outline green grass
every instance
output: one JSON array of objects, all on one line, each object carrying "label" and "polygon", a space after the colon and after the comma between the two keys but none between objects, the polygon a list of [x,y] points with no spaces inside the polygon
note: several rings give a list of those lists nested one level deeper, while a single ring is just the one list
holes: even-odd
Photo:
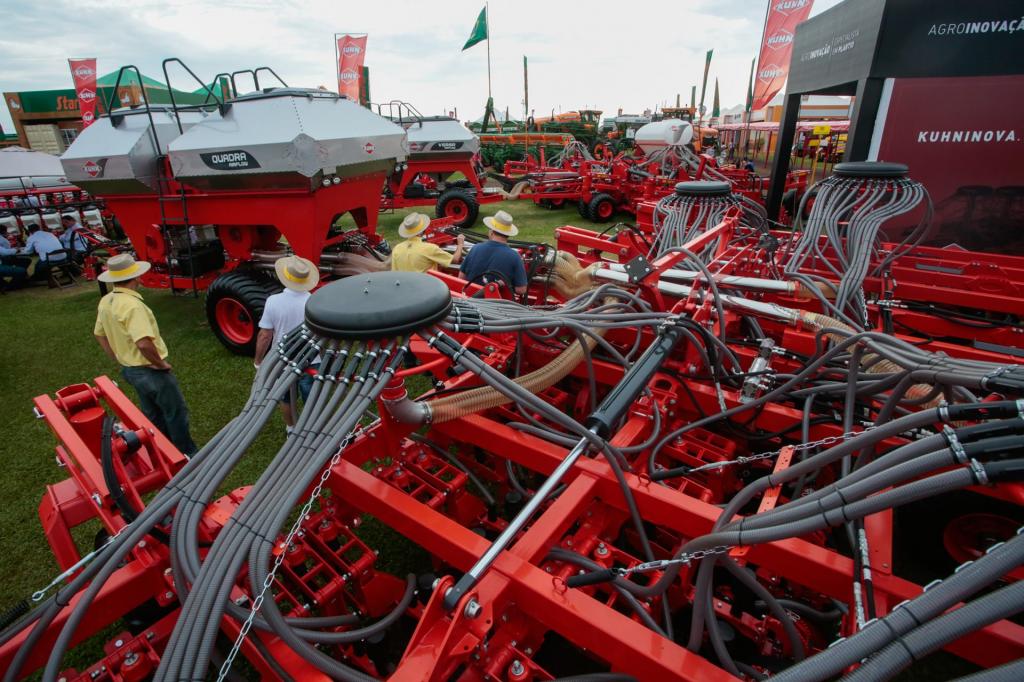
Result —
[{"label": "green grass", "polygon": [[[3,351],[0,374],[6,418],[0,432],[0,498],[5,502],[0,517],[0,548],[5,574],[0,591],[0,612],[48,583],[59,571],[46,542],[37,512],[45,486],[68,477],[54,462],[55,439],[42,421],[33,418],[32,398],[75,383],[90,382],[99,375],[110,375],[134,401],[136,397],[128,383],[119,380],[118,369],[101,351],[92,338],[98,292],[94,284],[84,283],[64,291],[36,287],[0,295],[0,347]],[[200,445],[218,431],[243,406],[253,374],[251,360],[228,353],[213,336],[207,324],[202,299],[161,290],[145,290],[143,295],[155,314],[170,351],[170,359],[190,409],[193,436]],[[531,202],[506,202],[482,207],[481,218],[503,208],[513,214],[520,229],[520,240],[551,241],[554,226],[581,221],[574,208],[552,211],[536,207]],[[252,482],[273,455],[283,438],[283,426],[277,414],[229,480],[229,488]],[[397,226],[409,210],[380,215],[380,232],[394,244],[398,242]],[[75,533],[81,549],[90,549],[99,524],[91,523]]]}]

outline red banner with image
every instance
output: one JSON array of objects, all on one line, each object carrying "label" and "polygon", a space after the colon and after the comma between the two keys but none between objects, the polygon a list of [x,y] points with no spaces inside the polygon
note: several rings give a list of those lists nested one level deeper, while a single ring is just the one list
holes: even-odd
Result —
[{"label": "red banner with image", "polygon": [[68,59],[84,128],[94,123],[96,113],[98,96],[97,83],[96,58],[88,58],[84,59]]},{"label": "red banner with image", "polygon": [[764,108],[784,86],[787,79],[796,26],[808,18],[813,5],[813,0],[770,0],[755,79],[753,104],[752,109],[757,110]]},{"label": "red banner with image", "polygon": [[367,35],[355,36],[345,34],[337,37],[337,49],[338,63],[337,67],[338,87],[338,93],[356,102],[360,102],[360,83],[362,76]]}]

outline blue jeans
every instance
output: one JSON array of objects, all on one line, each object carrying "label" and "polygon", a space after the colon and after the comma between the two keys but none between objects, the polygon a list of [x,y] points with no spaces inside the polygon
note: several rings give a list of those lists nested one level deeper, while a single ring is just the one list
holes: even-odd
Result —
[{"label": "blue jeans", "polygon": [[[298,393],[304,404],[307,400],[315,378],[307,372],[303,371],[297,384]],[[290,404],[291,400],[291,392],[290,390],[284,394],[281,402],[285,404]],[[319,369],[319,363],[310,365],[310,369]]]},{"label": "blue jeans", "polygon": [[137,367],[122,367],[121,374],[135,389],[139,396],[141,409],[145,416],[183,453],[187,455],[194,454],[198,449],[190,434],[189,427],[189,413],[176,378],[170,371],[161,371],[143,366]]}]

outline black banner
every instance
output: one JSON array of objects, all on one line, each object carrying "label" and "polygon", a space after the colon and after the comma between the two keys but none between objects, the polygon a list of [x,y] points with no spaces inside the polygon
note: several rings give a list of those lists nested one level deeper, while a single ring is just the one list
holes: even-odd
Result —
[{"label": "black banner", "polygon": [[247,170],[261,167],[257,160],[250,154],[244,150],[229,150],[227,151],[208,153],[201,153],[200,155],[204,163],[209,167],[216,170],[226,171]]}]

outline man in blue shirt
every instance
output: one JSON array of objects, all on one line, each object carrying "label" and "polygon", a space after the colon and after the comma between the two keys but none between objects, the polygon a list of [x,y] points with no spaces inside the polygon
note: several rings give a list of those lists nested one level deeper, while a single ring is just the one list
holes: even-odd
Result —
[{"label": "man in blue shirt", "polygon": [[504,282],[511,286],[516,294],[523,295],[527,289],[527,278],[524,264],[518,252],[508,245],[508,240],[519,233],[511,215],[504,211],[499,211],[492,217],[486,217],[482,220],[489,231],[489,240],[473,246],[468,255],[464,258],[460,267],[460,277],[472,283]]}]

